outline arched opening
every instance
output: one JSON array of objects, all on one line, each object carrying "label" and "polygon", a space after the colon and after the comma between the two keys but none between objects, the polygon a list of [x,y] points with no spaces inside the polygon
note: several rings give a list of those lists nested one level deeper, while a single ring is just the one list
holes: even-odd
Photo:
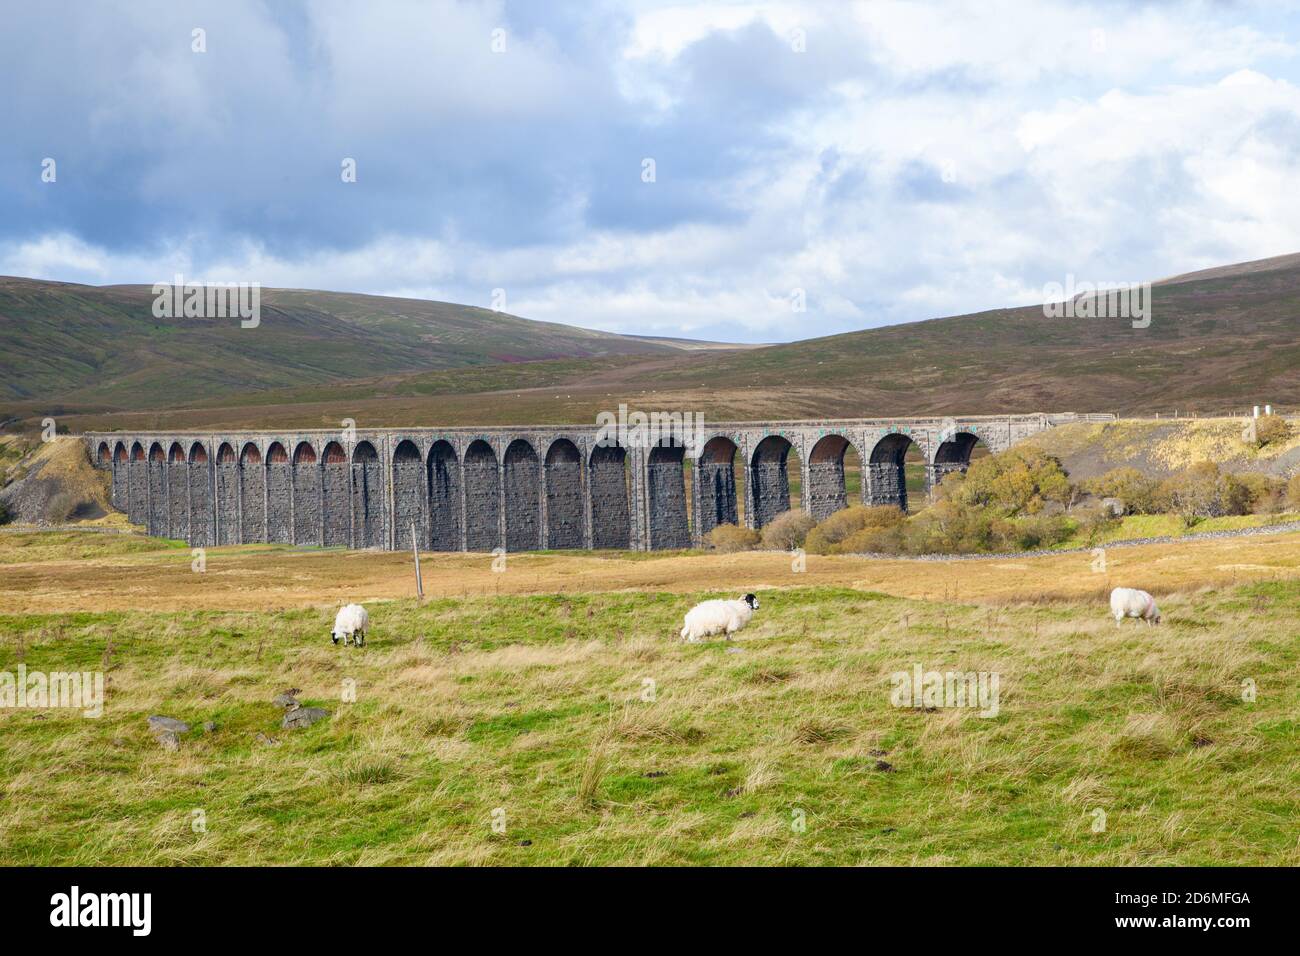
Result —
[{"label": "arched opening", "polygon": [[924,456],[919,447],[907,434],[892,433],[884,436],[873,446],[868,465],[868,503],[872,505],[893,505],[906,512],[914,501],[917,506],[924,506],[927,482]]},{"label": "arched opening", "polygon": [[537,454],[531,445],[523,439],[516,439],[509,444],[504,455],[506,546],[508,552],[538,550],[541,546],[541,495],[540,466]]},{"label": "arched opening", "polygon": [[131,460],[136,461],[145,461],[145,454],[142,445],[137,440],[132,447]]},{"label": "arched opening", "polygon": [[277,543],[293,543],[292,503],[293,498],[292,479],[292,467],[287,450],[280,442],[274,442],[267,448],[266,459],[267,541]]},{"label": "arched opening", "polygon": [[207,547],[213,543],[212,536],[213,514],[210,475],[207,448],[200,442],[196,441],[191,444],[188,454],[187,474],[189,543],[196,547]]},{"label": "arched opening", "polygon": [[354,446],[352,457],[352,524],[353,546],[359,548],[380,548],[384,547],[383,468],[375,448],[369,441],[361,441]]},{"label": "arched opening", "polygon": [[401,440],[394,451],[393,469],[394,523],[395,545],[398,549],[410,549],[412,545],[411,533],[414,525],[417,541],[425,541],[424,501],[426,497],[423,459],[418,448],[411,440]]},{"label": "arched opening", "polygon": [[426,474],[428,493],[429,534],[428,545],[433,551],[458,551],[460,547],[460,474],[459,463],[453,446],[444,439],[434,443],[428,454]]},{"label": "arched opening", "polygon": [[350,543],[350,534],[348,457],[339,441],[330,441],[323,449],[321,457],[321,470],[323,513],[323,545],[327,547],[347,547]]},{"label": "arched opening", "polygon": [[478,438],[466,450],[463,467],[466,503],[466,546],[468,551],[491,551],[500,546],[501,540],[499,524],[500,516],[499,503],[500,479],[496,454],[491,445]]},{"label": "arched opening", "polygon": [[98,446],[97,451],[97,461],[100,466],[105,466],[109,464],[111,460],[111,454],[109,446],[107,442],[101,441]]},{"label": "arched opening", "polygon": [[598,549],[629,549],[631,544],[629,480],[626,451],[618,445],[597,445],[592,452],[589,464],[589,481],[592,515],[592,546]]},{"label": "arched opening", "polygon": [[547,513],[547,546],[551,549],[573,549],[582,547],[584,539],[581,476],[581,457],[578,449],[572,441],[562,438],[551,443],[545,461]]},{"label": "arched opening", "polygon": [[738,448],[732,440],[724,436],[716,436],[708,441],[703,448],[696,464],[699,474],[699,514],[693,517],[697,533],[702,536],[710,533],[715,527],[725,524],[737,525],[740,521],[739,496],[735,463]]},{"label": "arched opening", "polygon": [[853,447],[846,437],[832,433],[819,439],[810,452],[808,471],[809,486],[806,492],[809,512],[815,521],[821,521],[837,511],[844,509],[853,498],[848,483],[846,469],[846,460]]},{"label": "arched opening", "polygon": [[256,444],[249,442],[241,450],[239,466],[239,479],[242,510],[240,535],[242,543],[257,543],[266,541],[265,512],[265,471],[260,450]]},{"label": "arched opening", "polygon": [[789,441],[780,435],[768,435],[756,447],[751,460],[750,505],[753,510],[753,527],[761,529],[781,514],[799,506],[802,483],[798,457]]},{"label": "arched opening", "polygon": [[128,462],[128,453],[124,444],[119,441],[116,445],[114,452],[114,459],[118,462]]},{"label": "arched opening", "polygon": [[317,453],[309,442],[303,441],[295,447],[292,462],[292,489],[293,541],[298,544],[317,545],[321,544],[320,516],[321,500],[320,473],[317,463]]},{"label": "arched opening", "polygon": [[973,432],[959,431],[940,442],[936,450],[930,478],[932,488],[937,488],[940,482],[949,474],[956,472],[964,473],[972,462],[989,454],[988,446]]},{"label": "arched opening", "polygon": [[229,442],[223,442],[218,449],[215,468],[216,518],[216,544],[224,545],[237,543],[241,538],[239,495],[240,472],[236,451]]},{"label": "arched opening", "polygon": [[649,547],[654,550],[690,547],[690,539],[687,515],[684,465],[685,449],[679,445],[669,446],[659,445],[651,448],[647,462],[647,488]]}]

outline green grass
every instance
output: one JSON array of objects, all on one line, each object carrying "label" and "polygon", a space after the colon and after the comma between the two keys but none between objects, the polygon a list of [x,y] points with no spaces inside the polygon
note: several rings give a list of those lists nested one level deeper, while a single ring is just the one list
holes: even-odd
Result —
[{"label": "green grass", "polygon": [[[1271,582],[1160,598],[1167,626],[1116,628],[1097,604],[991,606],[905,600],[831,586],[761,592],[762,610],[730,655],[719,642],[683,646],[672,635],[694,596],[639,593],[371,603],[372,633],[365,649],[333,647],[326,637],[333,608],[280,611],[0,615],[0,670],[106,669],[109,687],[104,716],[96,721],[59,710],[0,710],[0,864],[911,864],[1297,864],[1294,813],[1300,697],[1300,582]],[[990,720],[954,708],[928,712],[890,706],[890,674],[919,662],[927,669],[989,670],[1001,675],[1000,713]],[[290,686],[333,715],[306,730],[282,730],[271,697]],[[160,712],[192,723],[178,753],[165,752],[149,737],[144,718]],[[1259,688],[1253,704],[1240,698],[1247,677]],[[1096,808],[1107,814],[1106,831],[1090,830]]]},{"label": "green grass", "polygon": [[1080,534],[1076,534],[1060,544],[1058,548],[1076,548],[1105,544],[1109,542],[1157,537],[1178,537],[1191,534],[1265,527],[1274,524],[1300,520],[1300,514],[1293,513],[1265,514],[1226,516],[1201,520],[1189,527],[1179,516],[1169,514],[1124,516],[1113,526],[1091,540]]}]

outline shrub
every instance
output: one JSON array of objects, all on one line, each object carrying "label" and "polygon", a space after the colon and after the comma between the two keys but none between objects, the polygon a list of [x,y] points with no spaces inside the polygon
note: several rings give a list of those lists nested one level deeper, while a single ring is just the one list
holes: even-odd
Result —
[{"label": "shrub", "polygon": [[761,535],[755,530],[731,524],[723,524],[717,526],[708,533],[706,540],[711,548],[721,552],[728,553],[751,550],[760,543]]},{"label": "shrub", "polygon": [[1293,431],[1290,423],[1280,415],[1273,414],[1271,415],[1264,415],[1255,420],[1255,442],[1258,447],[1262,448],[1270,444],[1279,444],[1283,443],[1292,437]]},{"label": "shrub", "polygon": [[1092,546],[1107,532],[1115,528],[1119,523],[1119,519],[1114,515],[1098,501],[1075,511],[1074,516],[1077,522],[1077,532],[1087,545]]},{"label": "shrub", "polygon": [[779,515],[762,529],[761,538],[763,547],[781,550],[790,550],[803,546],[808,533],[816,524],[812,516],[801,510],[790,510]]},{"label": "shrub", "polygon": [[1169,510],[1181,517],[1186,525],[1190,526],[1205,518],[1246,513],[1249,503],[1249,493],[1243,483],[1231,475],[1221,473],[1218,465],[1212,462],[1199,462],[1164,480],[1160,487],[1160,493],[1167,498]]},{"label": "shrub", "polygon": [[1234,480],[1241,486],[1245,499],[1245,508],[1249,513],[1260,514],[1274,513],[1282,509],[1286,486],[1283,481],[1265,474],[1253,472],[1247,472],[1234,476]]},{"label": "shrub", "polygon": [[898,508],[890,505],[870,506],[855,505],[839,511],[831,515],[808,532],[804,545],[811,553],[824,554],[839,553],[849,537],[868,529],[878,531],[899,526],[906,520],[906,515]]},{"label": "shrub", "polygon": [[51,524],[62,524],[71,520],[81,504],[81,498],[71,491],[60,491],[50,498],[43,511],[44,520]]},{"label": "shrub", "polygon": [[961,480],[951,476],[940,484],[941,495],[961,505],[990,509],[1007,517],[1039,512],[1048,501],[1068,503],[1071,497],[1071,489],[1067,474],[1058,459],[1031,445],[1023,445],[974,461]]},{"label": "shrub", "polygon": [[1081,484],[1086,492],[1098,498],[1117,498],[1123,502],[1125,514],[1152,514],[1161,511],[1161,501],[1158,493],[1159,481],[1148,477],[1136,468],[1124,466],[1113,469],[1100,476],[1085,481]]}]

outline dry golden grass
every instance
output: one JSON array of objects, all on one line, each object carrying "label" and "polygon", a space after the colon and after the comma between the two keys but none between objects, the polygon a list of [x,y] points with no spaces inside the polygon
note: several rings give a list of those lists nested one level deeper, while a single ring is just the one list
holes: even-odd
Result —
[{"label": "dry golden grass", "polygon": [[[846,556],[807,556],[805,573],[793,573],[790,555],[773,552],[642,555],[584,553],[511,555],[505,573],[493,573],[490,555],[426,554],[421,563],[426,595],[438,597],[657,591],[679,593],[837,586],[930,600],[996,602],[1070,600],[1101,597],[1118,585],[1142,587],[1158,595],[1260,580],[1285,580],[1300,576],[1300,532],[1107,549],[1105,573],[1093,573],[1094,555],[1082,552],[1038,557],[952,561],[877,560]],[[0,605],[13,612],[56,612],[142,609],[171,610],[206,609],[265,610],[408,598],[415,592],[410,556],[403,553],[326,551],[262,545],[207,549],[205,573],[194,573],[189,549],[105,535],[102,542],[83,534],[47,546],[45,535],[0,534]]]}]

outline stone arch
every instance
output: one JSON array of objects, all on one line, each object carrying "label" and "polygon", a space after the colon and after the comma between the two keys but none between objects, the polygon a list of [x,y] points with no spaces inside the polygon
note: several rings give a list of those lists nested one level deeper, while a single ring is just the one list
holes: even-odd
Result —
[{"label": "stone arch", "polygon": [[699,513],[695,519],[697,535],[704,536],[720,524],[739,524],[740,516],[735,467],[735,463],[738,447],[729,437],[720,435],[712,438],[704,445],[696,466],[699,472]]},{"label": "stone arch", "polygon": [[350,517],[348,456],[339,441],[329,441],[321,453],[321,472],[323,512],[323,545],[327,547],[350,546]]},{"label": "stone arch", "polygon": [[647,461],[647,490],[649,547],[656,550],[689,547],[690,538],[687,514],[684,465],[685,449],[679,445],[657,445],[650,449]]},{"label": "stone arch", "polygon": [[208,450],[201,441],[193,441],[188,452],[188,459],[185,469],[187,482],[189,543],[196,547],[207,547],[213,543],[212,535],[213,512]]},{"label": "stone arch", "polygon": [[600,549],[627,549],[631,547],[631,533],[629,483],[626,450],[618,445],[597,445],[592,452],[589,463],[589,483],[592,514],[592,547]]},{"label": "stone arch", "polygon": [[242,543],[266,542],[265,505],[266,471],[259,446],[250,441],[241,448],[239,463],[239,476],[241,508],[241,525],[240,534]]},{"label": "stone arch", "polygon": [[853,450],[853,445],[847,437],[839,434],[827,434],[819,439],[808,454],[808,487],[805,491],[805,508],[815,520],[820,522],[830,515],[847,507],[849,502],[845,463],[847,454]]},{"label": "stone arch", "polygon": [[98,446],[97,451],[97,464],[101,466],[109,465],[111,461],[111,453],[109,445],[106,441],[101,441]]},{"label": "stone arch", "polygon": [[270,443],[266,453],[266,491],[267,509],[266,522],[267,528],[266,541],[278,543],[293,543],[292,488],[292,466],[287,449],[280,441]]},{"label": "stone arch", "polygon": [[127,462],[129,458],[127,449],[125,445],[122,441],[117,441],[114,451],[114,460],[120,462]]},{"label": "stone arch", "polygon": [[413,441],[404,438],[394,449],[392,470],[395,547],[401,551],[412,547],[411,529],[414,524],[417,540],[423,542],[426,536],[424,510],[427,494],[425,488],[424,463],[418,447]]},{"label": "stone arch", "polygon": [[751,458],[749,500],[753,516],[752,527],[761,529],[781,514],[791,509],[791,491],[788,471],[793,444],[781,435],[769,435],[757,444]]},{"label": "stone arch", "polygon": [[949,474],[956,472],[964,473],[974,457],[981,457],[977,452],[989,453],[988,444],[973,431],[959,430],[942,438],[936,447],[933,460],[930,466],[930,485],[933,489]]},{"label": "stone arch", "polygon": [[292,495],[293,541],[298,544],[319,545],[321,541],[320,518],[321,499],[320,471],[317,461],[317,453],[309,441],[300,441],[295,448],[292,460]]},{"label": "stone arch", "polygon": [[460,507],[461,481],[459,462],[454,447],[447,440],[437,440],[430,448],[426,462],[426,479],[428,494],[429,533],[428,546],[435,551],[460,551],[461,511]]},{"label": "stone arch", "polygon": [[133,524],[147,526],[149,518],[148,505],[148,475],[145,449],[139,441],[135,441],[131,447],[128,469],[128,519]]},{"label": "stone arch", "polygon": [[216,522],[215,544],[226,545],[237,543],[241,536],[239,493],[240,473],[236,452],[230,442],[222,442],[217,451],[215,468]]},{"label": "stone arch", "polygon": [[504,477],[506,532],[506,547],[509,552],[535,550],[541,548],[541,473],[539,460],[533,445],[520,437],[510,442],[504,456]]},{"label": "stone arch", "polygon": [[545,461],[547,516],[547,547],[551,549],[574,549],[583,547],[584,533],[581,455],[576,445],[568,438],[558,438],[550,444]]},{"label": "stone arch", "polygon": [[477,438],[466,449],[462,470],[466,501],[466,548],[470,551],[491,551],[500,546],[499,509],[500,479],[495,451],[487,441]]},{"label": "stone arch", "polygon": [[872,505],[894,505],[905,511],[908,507],[908,498],[906,468],[906,458],[910,450],[919,448],[908,434],[895,432],[884,435],[874,445],[868,460],[868,503]]},{"label": "stone arch", "polygon": [[369,441],[360,441],[354,447],[352,457],[352,524],[353,546],[359,548],[384,548],[384,503],[383,466],[375,448]]}]

